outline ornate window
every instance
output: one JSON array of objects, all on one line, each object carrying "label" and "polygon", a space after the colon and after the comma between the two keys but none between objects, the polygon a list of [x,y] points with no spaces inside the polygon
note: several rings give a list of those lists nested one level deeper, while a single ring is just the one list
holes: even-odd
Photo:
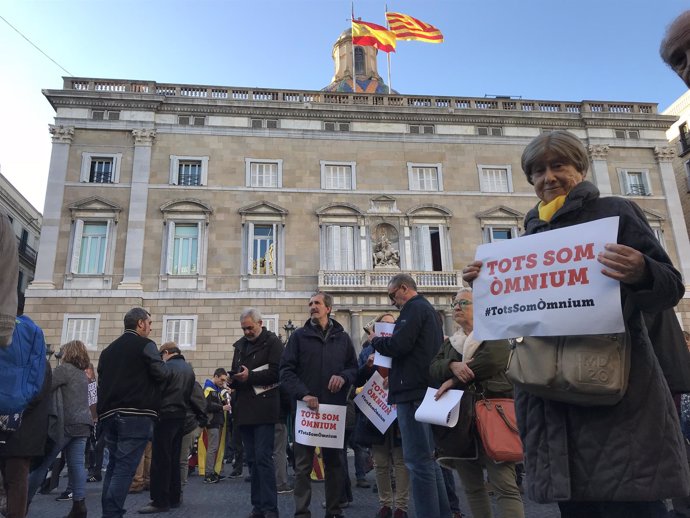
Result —
[{"label": "ornate window", "polygon": [[72,228],[70,244],[71,256],[68,262],[68,273],[65,278],[65,288],[98,289],[105,289],[111,287],[114,257],[115,237],[115,230],[121,208],[113,203],[99,197],[92,197],[80,201],[69,207],[72,219]]},{"label": "ornate window", "polygon": [[407,166],[408,170],[409,189],[416,191],[443,191],[443,186],[442,166],[440,163],[434,164],[417,164],[408,162]]},{"label": "ornate window", "polygon": [[198,200],[188,199],[169,201],[161,207],[164,226],[163,254],[160,289],[180,289],[201,290],[206,288],[206,265],[208,241],[208,230],[209,218],[213,210],[209,205]]},{"label": "ornate window", "polygon": [[319,208],[316,212],[319,219],[320,237],[320,270],[333,271],[354,271],[366,267],[366,231],[363,225],[363,213],[353,205],[345,203],[334,203]]},{"label": "ornate window", "polygon": [[282,160],[264,160],[249,158],[245,158],[246,172],[246,187],[271,188],[278,188],[282,187]]},{"label": "ornate window", "polygon": [[478,213],[476,217],[480,220],[483,242],[488,243],[519,237],[519,226],[525,216],[522,213],[504,206],[498,206],[486,211]]},{"label": "ornate window", "polygon": [[181,349],[196,350],[197,319],[197,315],[165,315],[163,318],[163,342],[174,341]]},{"label": "ornate window", "polygon": [[171,185],[192,186],[198,186],[207,185],[208,175],[208,163],[209,157],[182,156],[170,155],[170,177],[169,181]]},{"label": "ornate window", "polygon": [[239,209],[242,220],[242,250],[241,289],[283,289],[285,268],[284,261],[284,228],[288,210],[268,202],[264,201]]},{"label": "ornate window", "polygon": [[65,314],[63,318],[63,324],[61,340],[63,344],[73,340],[79,340],[83,342],[89,350],[97,350],[100,319],[100,314]]},{"label": "ornate window", "polygon": [[479,174],[481,192],[487,192],[496,193],[503,192],[507,193],[513,191],[512,178],[512,171],[510,165],[477,165]]},{"label": "ornate window", "polygon": [[449,231],[450,220],[452,213],[447,209],[434,205],[425,205],[414,208],[408,212],[409,227],[404,230],[409,237],[411,248],[411,257],[407,258],[411,261],[411,268],[407,265],[407,269],[422,271],[446,271],[452,269],[451,249]]},{"label": "ornate window", "polygon": [[644,169],[618,169],[621,191],[624,196],[648,196],[652,195],[651,187],[650,183],[648,170]]},{"label": "ornate window", "polygon": [[82,155],[82,160],[80,176],[80,181],[90,183],[103,183],[107,184],[114,183],[119,183],[120,167],[122,157],[122,153],[98,153],[84,152]]},{"label": "ornate window", "polygon": [[356,162],[341,162],[321,161],[321,189],[356,190]]}]

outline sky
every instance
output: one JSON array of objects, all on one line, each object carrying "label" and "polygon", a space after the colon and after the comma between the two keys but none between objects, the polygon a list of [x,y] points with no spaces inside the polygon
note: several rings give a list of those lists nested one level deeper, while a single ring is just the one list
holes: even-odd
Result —
[{"label": "sky", "polygon": [[[0,18],[0,171],[41,212],[43,208],[51,148],[49,129],[55,114],[40,90],[62,88],[62,76],[124,79],[202,85],[318,90],[330,83],[333,74],[332,45],[343,30],[349,28],[351,0],[0,0],[0,16],[49,56],[50,60]],[[391,84],[401,94],[464,96],[507,95],[528,99],[574,101],[591,100],[657,102],[661,112],[686,91],[685,85],[659,60],[658,45],[668,24],[690,6],[689,0],[388,0],[388,10],[408,14],[440,28],[446,40],[440,45],[400,41],[391,59]],[[355,17],[384,26],[385,0],[354,0]],[[386,54],[378,53],[379,73],[386,79]]]}]

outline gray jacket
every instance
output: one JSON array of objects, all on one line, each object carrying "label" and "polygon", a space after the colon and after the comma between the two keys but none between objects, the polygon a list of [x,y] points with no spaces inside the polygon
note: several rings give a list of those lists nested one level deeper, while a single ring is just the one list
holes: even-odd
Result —
[{"label": "gray jacket", "polygon": [[[58,417],[58,421],[62,420],[63,424],[64,434],[71,437],[88,437],[93,421],[88,402],[88,380],[85,372],[68,363],[62,363],[53,370],[52,381],[52,386],[54,401],[61,401],[61,408],[55,408],[55,413]],[[56,397],[59,390],[61,397]]]}]

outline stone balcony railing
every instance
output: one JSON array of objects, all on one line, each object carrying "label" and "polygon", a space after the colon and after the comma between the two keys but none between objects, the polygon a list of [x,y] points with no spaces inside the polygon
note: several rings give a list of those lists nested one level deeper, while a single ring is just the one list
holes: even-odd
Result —
[{"label": "stone balcony railing", "polygon": [[[401,271],[397,270],[338,271],[321,271],[319,273],[319,289],[322,289],[335,292],[340,291],[379,291],[386,288],[391,278]],[[462,285],[461,271],[406,271],[415,281],[420,291],[432,292],[436,291],[445,292],[453,291]]]},{"label": "stone balcony railing", "polygon": [[168,84],[154,82],[64,77],[64,90],[122,93],[151,94],[161,96],[197,98],[201,99],[254,102],[297,103],[382,106],[414,108],[438,109],[447,111],[468,110],[509,111],[576,114],[580,113],[657,114],[657,103],[587,101],[575,102],[528,100],[514,98],[492,97],[476,98],[468,97],[403,95],[395,94],[340,93],[300,90],[254,89],[250,88]]}]

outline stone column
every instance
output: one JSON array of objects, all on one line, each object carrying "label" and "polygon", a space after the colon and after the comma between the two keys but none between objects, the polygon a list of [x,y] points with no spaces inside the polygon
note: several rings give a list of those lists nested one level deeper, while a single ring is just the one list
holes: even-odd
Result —
[{"label": "stone column", "polygon": [[453,314],[452,310],[450,311],[442,310],[443,315],[444,319],[444,334],[447,336],[452,336],[456,330],[457,326],[453,318]]},{"label": "stone column", "polygon": [[675,149],[671,147],[655,147],[654,153],[659,166],[661,181],[668,209],[668,221],[673,235],[676,248],[678,264],[675,265],[680,271],[686,285],[690,283],[690,243],[684,217],[679,194],[677,188],[672,162],[675,156]]},{"label": "stone column", "polygon": [[123,280],[119,285],[117,289],[143,290],[142,275],[146,217],[151,164],[152,146],[157,132],[153,129],[133,129],[132,133],[135,145],[127,230]]},{"label": "stone column", "polygon": [[350,336],[354,345],[356,353],[358,354],[361,352],[361,340],[360,340],[362,333],[362,322],[361,313],[358,311],[352,311],[350,317],[351,325],[350,330],[351,328]]},{"label": "stone column", "polygon": [[613,194],[608,170],[607,157],[609,150],[609,146],[605,145],[590,145],[588,148],[592,164],[592,181],[598,188],[602,196],[611,195]]},{"label": "stone column", "polygon": [[74,127],[49,125],[49,130],[52,136],[52,148],[49,169],[49,173],[43,215],[43,220],[34,279],[29,289],[55,289],[54,274],[61,216],[68,165],[70,147],[74,134]]}]

